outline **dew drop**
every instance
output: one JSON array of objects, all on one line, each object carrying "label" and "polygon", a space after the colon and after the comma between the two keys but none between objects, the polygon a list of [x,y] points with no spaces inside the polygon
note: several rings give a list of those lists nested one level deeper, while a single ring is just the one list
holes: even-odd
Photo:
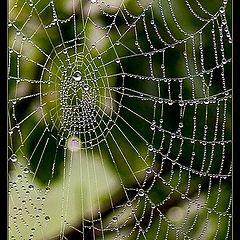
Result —
[{"label": "dew drop", "polygon": [[118,220],[118,219],[115,215],[112,219],[112,220],[115,224]]},{"label": "dew drop", "polygon": [[181,198],[184,199],[185,199],[185,195],[181,195]]},{"label": "dew drop", "polygon": [[150,128],[153,132],[155,129],[155,124],[151,124]]},{"label": "dew drop", "polygon": [[82,77],[81,76],[79,71],[75,72],[75,74],[73,75],[73,79],[76,81],[80,81]]},{"label": "dew drop", "polygon": [[12,162],[16,162],[17,161],[17,157],[16,154],[12,154],[12,156],[10,158]]},{"label": "dew drop", "polygon": [[33,185],[29,185],[29,190],[33,190],[34,188],[34,186]]},{"label": "dew drop", "polygon": [[180,107],[184,106],[184,102],[182,101],[180,101],[179,104]]},{"label": "dew drop", "polygon": [[45,221],[49,221],[50,219],[49,215],[48,217],[47,215],[45,218]]},{"label": "dew drop", "polygon": [[221,12],[219,13],[224,13],[225,11],[224,7],[220,7],[219,11]]},{"label": "dew drop", "polygon": [[88,91],[89,89],[89,85],[85,84],[87,85],[83,85],[85,86],[83,87],[85,91]]},{"label": "dew drop", "polygon": [[138,193],[139,196],[142,197],[144,196],[144,190],[142,189],[140,189]]},{"label": "dew drop", "polygon": [[150,174],[151,172],[151,168],[147,168],[146,171],[147,174]]},{"label": "dew drop", "polygon": [[183,127],[183,123],[181,122],[179,122],[179,128],[182,128]]},{"label": "dew drop", "polygon": [[148,149],[150,152],[153,151],[153,147],[154,146],[150,145],[149,144]]},{"label": "dew drop", "polygon": [[71,151],[75,152],[79,150],[80,148],[80,142],[79,138],[75,137],[77,136],[73,136],[69,138],[67,144],[67,148]]}]

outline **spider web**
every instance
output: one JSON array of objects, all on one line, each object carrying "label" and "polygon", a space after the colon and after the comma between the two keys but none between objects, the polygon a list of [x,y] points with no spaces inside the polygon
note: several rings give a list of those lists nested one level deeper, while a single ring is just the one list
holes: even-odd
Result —
[{"label": "spider web", "polygon": [[10,0],[9,5],[8,110],[9,194],[9,238],[14,239],[231,239],[231,171],[231,17],[231,2],[218,0],[208,3],[197,0],[157,0],[149,1],[111,0],[34,1]]}]

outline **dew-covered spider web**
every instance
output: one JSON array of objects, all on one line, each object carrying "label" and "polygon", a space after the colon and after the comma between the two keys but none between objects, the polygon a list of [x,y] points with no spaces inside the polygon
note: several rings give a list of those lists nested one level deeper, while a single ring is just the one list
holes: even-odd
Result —
[{"label": "dew-covered spider web", "polygon": [[8,119],[9,239],[144,239],[231,239],[232,170],[231,143],[231,87],[232,83],[231,68],[231,1],[176,0],[9,0],[8,33],[9,45],[8,66]]}]

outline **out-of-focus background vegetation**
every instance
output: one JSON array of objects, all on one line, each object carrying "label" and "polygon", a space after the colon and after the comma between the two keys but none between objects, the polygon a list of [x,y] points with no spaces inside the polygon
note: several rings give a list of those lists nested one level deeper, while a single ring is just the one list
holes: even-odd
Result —
[{"label": "out-of-focus background vegetation", "polygon": [[[162,203],[158,207],[163,215],[161,226],[157,239],[176,239],[176,228],[181,226],[188,236],[195,240],[208,220],[207,229],[202,239],[213,239],[217,231],[217,239],[225,239],[229,224],[231,181],[230,177],[220,179],[219,175],[228,175],[231,163],[231,144],[223,142],[231,139],[231,101],[229,97],[226,102],[226,119],[224,119],[224,101],[218,101],[211,97],[217,95],[217,99],[226,95],[225,90],[231,89],[231,63],[223,64],[226,88],[223,88],[222,67],[216,67],[213,36],[211,31],[213,26],[211,21],[202,30],[204,61],[205,70],[213,69],[212,74],[202,73],[207,85],[212,81],[209,87],[209,104],[204,104],[204,85],[201,76],[194,76],[194,99],[192,95],[193,86],[190,77],[182,81],[182,95],[180,99],[180,82],[176,79],[188,76],[184,59],[184,43],[179,41],[187,38],[186,42],[190,75],[196,75],[192,52],[193,40],[181,32],[174,21],[167,1],[153,1],[150,8],[148,1],[125,0],[123,6],[122,1],[104,1],[100,4],[92,4],[88,1],[75,2],[64,0],[54,1],[54,7],[47,7],[47,1],[33,1],[37,14],[28,1],[9,1],[9,23],[9,48],[13,49],[9,58],[9,129],[13,131],[9,138],[9,157],[16,153],[18,161],[9,163],[10,188],[12,189],[9,200],[10,214],[10,237],[28,239],[31,234],[33,239],[49,239],[63,229],[62,214],[71,226],[81,229],[83,212],[86,218],[95,218],[101,205],[103,225],[107,224],[117,213],[119,226],[132,214],[132,207],[122,213],[110,205],[109,192],[115,204],[126,204],[128,200],[133,200],[132,205],[137,209],[135,213],[138,219],[143,218],[140,225],[144,230],[151,221],[151,228],[145,233],[146,239],[153,239],[157,236],[159,220],[159,212],[152,209],[146,199],[147,195],[154,204]],[[98,78],[97,82],[89,82],[89,86],[98,88],[97,106],[99,126],[94,133],[78,135],[82,145],[81,151],[72,153],[65,149],[68,137],[61,127],[61,110],[59,104],[59,86],[63,79],[62,73],[66,68],[66,75],[71,75],[77,65],[85,79]],[[196,49],[198,71],[201,72],[198,30],[206,24],[194,16],[186,6],[187,0],[171,1],[178,24],[189,34],[194,34],[194,45]],[[200,1],[206,12],[202,11],[196,1],[189,1],[194,12],[202,18],[207,19],[211,17],[208,13],[215,15],[223,4],[220,0]],[[219,65],[223,62],[218,24],[222,24],[221,16],[213,19]],[[164,78],[162,52],[156,53],[150,57],[138,51],[138,45],[146,54],[156,49],[164,49],[165,80],[153,81],[147,77]],[[206,142],[217,141],[225,143],[213,145],[208,143],[206,149],[201,141],[191,142],[194,124],[193,115],[197,104],[195,138]],[[224,54],[227,60],[231,58],[231,47],[223,27]],[[64,23],[59,21],[47,29],[42,27],[54,23],[54,9],[58,20],[69,18],[73,12],[73,2],[76,15],[75,27],[73,18]],[[153,184],[152,188],[144,198],[137,199],[137,191],[145,178],[144,191]],[[68,239],[82,239],[77,231],[67,225],[65,231]],[[185,102],[199,99],[197,103],[185,104],[184,118],[180,119],[179,99]],[[169,28],[175,38],[179,40],[176,44],[167,31],[162,18],[159,3],[160,2]],[[231,0],[225,9],[228,29],[231,33]],[[101,233],[85,230],[87,239],[102,239]],[[134,217],[122,228],[122,232],[129,233],[136,223]],[[105,239],[113,239],[116,231],[104,232]],[[134,16],[141,15],[145,7],[145,15],[135,23],[136,18],[129,16],[127,12]],[[25,192],[30,182],[34,184],[36,191]],[[152,130],[151,125],[154,118],[157,130],[161,126],[165,131]],[[133,190],[128,192],[130,199],[126,198],[122,185]],[[171,188],[165,181],[178,189],[168,198]],[[180,132],[185,139],[178,136],[179,121],[184,122]],[[166,44],[157,37],[154,27],[155,25]],[[177,165],[173,165],[169,159],[175,160],[181,150]],[[137,239],[138,230],[132,233],[129,239]],[[204,124],[209,128],[204,141]],[[161,176],[155,180],[153,172],[160,172]],[[193,163],[191,159],[193,150],[196,154]],[[93,22],[104,27],[100,29],[94,26]],[[137,38],[134,29],[130,24],[136,24]],[[108,26],[114,19],[115,23],[109,30]],[[150,145],[159,152],[149,151]],[[169,89],[173,104],[169,104]],[[147,172],[146,162],[151,168],[151,172]],[[50,191],[45,191],[51,179]],[[50,216],[50,221],[44,221],[45,216]],[[36,229],[30,231],[26,224]],[[196,174],[208,171],[208,175]],[[179,232],[179,239],[183,239],[183,234]],[[68,55],[64,54],[64,49],[68,50]],[[160,97],[164,103],[156,101]],[[186,194],[185,199],[181,198],[182,194]],[[87,24],[83,26],[83,21],[87,20]],[[140,233],[139,239],[145,239]],[[58,31],[58,23],[62,32]],[[130,74],[140,76],[136,78]],[[110,87],[116,90],[109,91]],[[217,132],[215,127],[218,121]],[[232,238],[229,232],[228,239]],[[112,17],[116,13],[117,18]],[[68,68],[69,62],[72,68]]]}]

